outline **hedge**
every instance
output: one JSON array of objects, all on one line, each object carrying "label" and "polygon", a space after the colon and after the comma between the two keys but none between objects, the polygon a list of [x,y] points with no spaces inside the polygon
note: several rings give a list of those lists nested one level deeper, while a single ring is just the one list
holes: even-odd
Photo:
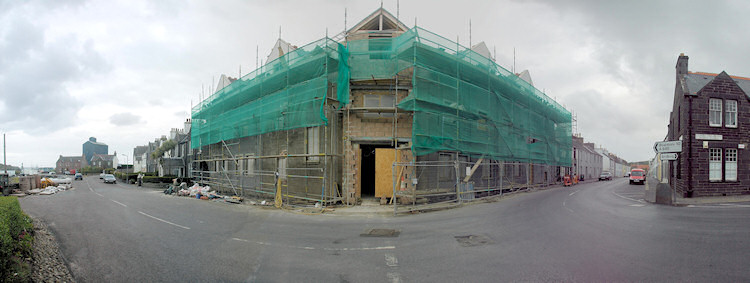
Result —
[{"label": "hedge", "polygon": [[30,281],[31,265],[25,259],[30,258],[32,253],[33,234],[33,229],[32,220],[21,210],[20,205],[16,197],[12,196],[0,197],[0,282],[19,282]]},{"label": "hedge", "polygon": [[172,183],[172,180],[178,177],[174,176],[166,176],[162,177],[154,176],[144,176],[143,178],[143,182],[148,183]]}]

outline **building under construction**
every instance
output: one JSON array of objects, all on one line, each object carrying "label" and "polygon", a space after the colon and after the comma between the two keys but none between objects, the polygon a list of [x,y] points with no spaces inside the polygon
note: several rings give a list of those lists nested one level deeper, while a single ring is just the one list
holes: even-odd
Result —
[{"label": "building under construction", "polygon": [[567,110],[515,74],[497,65],[483,43],[468,48],[419,27],[409,28],[381,7],[347,31],[332,38],[327,37],[298,48],[279,40],[270,60],[254,71],[234,81],[227,80],[224,86],[192,109],[191,145],[196,155],[192,168],[194,178],[223,192],[246,196],[280,198],[286,204],[320,203],[325,206],[336,203],[355,204],[363,198],[374,197],[406,207],[427,203],[455,203],[509,191],[555,183],[571,164],[571,115]]}]

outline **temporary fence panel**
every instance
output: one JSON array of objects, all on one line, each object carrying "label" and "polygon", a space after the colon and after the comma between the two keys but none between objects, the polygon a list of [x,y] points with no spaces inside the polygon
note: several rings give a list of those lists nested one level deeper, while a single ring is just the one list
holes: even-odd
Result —
[{"label": "temporary fence panel", "polygon": [[553,176],[560,167],[541,164],[533,164],[514,162],[503,162],[484,158],[480,164],[477,159],[465,157],[451,153],[442,153],[437,156],[433,154],[426,155],[434,160],[410,162],[396,162],[393,166],[393,173],[401,170],[413,172],[413,178],[407,178],[405,185],[400,185],[398,181],[394,179],[393,190],[397,200],[393,202],[395,212],[404,212],[420,210],[426,210],[448,206],[460,205],[462,203],[526,190],[544,188],[560,183],[554,178],[545,178],[545,176]]}]

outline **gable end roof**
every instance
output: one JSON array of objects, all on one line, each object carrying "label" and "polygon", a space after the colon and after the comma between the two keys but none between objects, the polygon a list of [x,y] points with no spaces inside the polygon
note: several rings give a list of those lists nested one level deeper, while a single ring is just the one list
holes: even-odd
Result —
[{"label": "gable end roof", "polygon": [[347,34],[356,32],[361,31],[380,31],[381,29],[380,21],[382,16],[382,30],[403,31],[409,30],[409,28],[390,13],[382,7],[373,12],[351,28],[347,32]]},{"label": "gable end roof", "polygon": [[[716,78],[720,74],[701,72],[688,72],[684,77],[684,81],[687,88],[687,92],[691,95],[695,95],[708,84]],[[750,78],[745,77],[733,76],[729,76],[744,92],[750,99]],[[726,74],[725,71],[721,73]]]}]

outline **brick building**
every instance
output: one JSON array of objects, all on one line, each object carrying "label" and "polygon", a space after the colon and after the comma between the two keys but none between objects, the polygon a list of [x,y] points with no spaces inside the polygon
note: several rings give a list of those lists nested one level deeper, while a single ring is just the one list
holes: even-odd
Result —
[{"label": "brick building", "polygon": [[103,154],[94,154],[89,164],[93,167],[98,167],[103,169],[112,168],[117,168],[119,164],[118,159],[115,152],[113,155]]},{"label": "brick building", "polygon": [[66,172],[71,172],[71,170],[80,171],[84,167],[88,166],[88,163],[84,156],[64,156],[60,155],[60,156],[56,163],[56,173],[62,174]]},{"label": "brick building", "polygon": [[670,161],[670,174],[669,183],[676,192],[684,197],[721,196],[750,194],[750,156],[747,151],[747,147],[750,142],[750,101],[748,97],[750,90],[750,78],[731,76],[724,72],[718,74],[688,71],[688,57],[681,53],[677,61],[675,95],[666,139],[670,141],[682,140],[682,152],[678,154],[678,160]]}]

